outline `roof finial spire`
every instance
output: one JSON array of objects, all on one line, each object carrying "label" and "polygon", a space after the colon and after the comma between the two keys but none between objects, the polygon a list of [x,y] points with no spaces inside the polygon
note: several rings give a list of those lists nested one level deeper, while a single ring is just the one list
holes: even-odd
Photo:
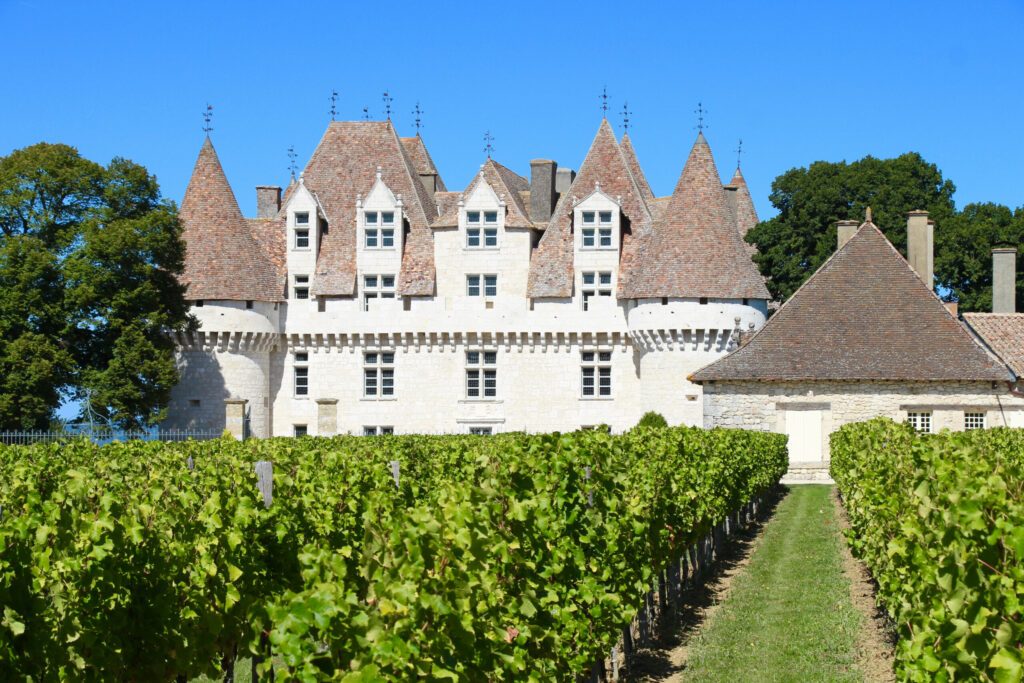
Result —
[{"label": "roof finial spire", "polygon": [[362,107],[363,119],[365,121],[369,121],[370,119],[369,107],[367,106]]},{"label": "roof finial spire", "polygon": [[624,102],[622,112],[621,110],[622,122],[621,126],[627,134],[630,126],[630,117],[632,114],[628,107],[628,102]]},{"label": "roof finial spire", "polygon": [[607,115],[608,107],[608,99],[607,88],[605,85],[602,89],[602,93],[599,97],[601,103],[602,117],[606,119]]},{"label": "roof finial spire", "polygon": [[493,142],[494,138],[491,134],[489,130],[487,130],[484,135],[483,139],[485,143],[484,150],[486,154],[488,159],[490,159],[494,150]]},{"label": "roof finial spire", "polygon": [[412,113],[414,114],[414,121],[417,134],[418,136],[422,125],[422,121],[421,117],[424,112],[420,106],[419,101],[417,101],[414,109]]},{"label": "roof finial spire", "polygon": [[333,89],[330,98],[330,106],[329,113],[332,121],[334,121],[336,117],[337,113],[336,103],[338,98],[338,91]]},{"label": "roof finial spire", "polygon": [[390,121],[391,118],[393,97],[389,95],[389,91],[385,90],[382,97],[384,104],[384,109],[385,115],[387,120]]},{"label": "roof finial spire", "polygon": [[868,206],[867,208],[866,206],[865,218],[865,222],[868,223],[872,223],[873,221],[872,210],[870,206]]},{"label": "roof finial spire", "polygon": [[210,133],[213,129],[212,125],[213,107],[208,102],[202,116],[204,123],[202,129],[208,138]]},{"label": "roof finial spire", "polygon": [[288,147],[287,154],[289,160],[289,164],[288,166],[292,180],[294,181],[295,179],[297,167],[296,162],[296,158],[297,156],[293,145]]},{"label": "roof finial spire", "polygon": [[704,122],[704,117],[707,111],[699,100],[697,109],[693,112],[697,114],[698,120],[697,128],[700,133],[708,126]]},{"label": "roof finial spire", "polygon": [[743,142],[741,137],[738,142],[738,146],[736,150],[737,156],[737,170],[741,169],[741,164],[742,148]]}]

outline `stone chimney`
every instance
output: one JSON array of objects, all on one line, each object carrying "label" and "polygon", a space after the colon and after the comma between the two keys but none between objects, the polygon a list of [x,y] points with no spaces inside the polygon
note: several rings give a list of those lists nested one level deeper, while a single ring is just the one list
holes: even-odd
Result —
[{"label": "stone chimney", "polygon": [[992,249],[993,261],[993,274],[992,313],[1016,313],[1016,248],[1010,247]]},{"label": "stone chimney", "polygon": [[576,172],[569,168],[557,168],[556,181],[555,185],[556,193],[560,196],[566,193],[572,184],[576,176]]},{"label": "stone chimney", "polygon": [[927,211],[918,210],[907,213],[907,255],[909,264],[930,289],[934,289],[934,222],[929,220]]},{"label": "stone chimney", "polygon": [[854,220],[842,220],[837,222],[837,249],[841,249],[853,236],[856,232],[859,226],[858,222]]},{"label": "stone chimney", "polygon": [[438,173],[420,173],[419,176],[421,183],[432,198],[437,190],[437,183]]},{"label": "stone chimney", "polygon": [[282,188],[276,186],[256,186],[257,200],[257,218],[272,218],[276,216],[280,209]]},{"label": "stone chimney", "polygon": [[551,160],[535,159],[530,162],[531,170],[530,195],[530,219],[535,222],[541,223],[549,221],[556,201],[556,181],[557,163]]}]

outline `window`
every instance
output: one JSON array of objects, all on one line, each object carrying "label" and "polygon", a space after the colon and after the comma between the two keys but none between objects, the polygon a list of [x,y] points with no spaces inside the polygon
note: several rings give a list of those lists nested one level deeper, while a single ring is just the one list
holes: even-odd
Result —
[{"label": "window", "polygon": [[296,212],[294,216],[294,221],[296,226],[308,226],[310,221],[309,220],[309,212]]},{"label": "window", "polygon": [[395,275],[364,275],[364,311],[370,311],[371,300],[380,299],[395,299]]},{"label": "window", "polygon": [[295,232],[294,249],[308,249],[310,245],[310,232],[308,228],[296,228]]},{"label": "window", "polygon": [[252,300],[247,300],[246,303],[246,309],[251,310],[254,308],[254,301]]},{"label": "window", "polygon": [[294,275],[293,299],[309,299],[309,275]]},{"label": "window", "polygon": [[587,397],[611,397],[611,351],[583,351],[581,355],[582,396]]},{"label": "window", "polygon": [[923,433],[931,433],[932,418],[932,414],[929,410],[928,412],[908,412],[908,423],[917,431]]},{"label": "window", "polygon": [[965,430],[986,429],[986,413],[982,412],[965,412],[964,416],[965,424]]},{"label": "window", "polygon": [[467,398],[496,398],[496,351],[467,351],[466,356],[466,392]]},{"label": "window", "polygon": [[581,289],[583,301],[583,310],[586,311],[590,309],[590,301],[593,296],[611,297],[612,293],[611,289],[612,275],[610,271],[597,272],[593,271],[584,271],[582,274],[582,287]]},{"label": "window", "polygon": [[468,432],[472,435],[485,436],[489,436],[493,434],[493,427],[470,427]]},{"label": "window", "polygon": [[393,426],[363,426],[363,436],[394,435],[394,430]]},{"label": "window", "polygon": [[612,211],[582,211],[582,247],[587,248],[613,248]]},{"label": "window", "polygon": [[366,352],[364,356],[364,398],[393,398],[395,393],[394,374],[394,362],[395,356],[394,352]]},{"label": "window", "polygon": [[467,248],[497,248],[497,211],[466,211],[467,233]]},{"label": "window", "polygon": [[199,408],[201,405],[201,400],[197,399],[190,399],[189,402],[189,406],[193,408]]},{"label": "window", "polygon": [[294,366],[293,370],[294,376],[293,389],[295,397],[303,397],[308,396],[309,390],[309,381],[308,352],[298,352],[294,354]]},{"label": "window", "polygon": [[395,247],[395,213],[391,211],[367,211],[364,215],[364,246],[368,249],[389,249]]},{"label": "window", "polygon": [[302,437],[308,435],[308,430],[307,425],[303,424],[294,424],[293,427],[293,435],[296,437]]},{"label": "window", "polygon": [[484,275],[474,274],[472,275],[467,275],[467,295],[473,297],[478,297],[482,295],[487,298],[495,297],[497,289],[497,274]]}]

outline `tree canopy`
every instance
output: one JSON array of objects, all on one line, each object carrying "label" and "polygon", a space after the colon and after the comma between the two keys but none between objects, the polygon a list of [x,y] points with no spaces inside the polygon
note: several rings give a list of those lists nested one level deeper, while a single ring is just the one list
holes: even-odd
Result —
[{"label": "tree canopy", "polygon": [[192,325],[178,275],[182,272],[185,250],[175,205],[162,199],[156,179],[138,164],[118,157],[105,167],[82,157],[72,146],[40,143],[0,157],[0,429],[45,428],[64,397],[81,400],[88,394],[92,409],[118,426],[137,427],[160,420],[177,376],[170,333]]},{"label": "tree canopy", "polygon": [[[937,291],[948,300],[959,301],[963,310],[991,310],[991,249],[997,245],[1024,246],[1024,208],[1014,211],[995,204],[972,204],[957,212],[953,199],[955,187],[937,167],[913,152],[891,159],[879,159],[869,156],[855,162],[816,162],[805,168],[794,168],[774,179],[770,199],[779,214],[750,230],[745,238],[759,249],[754,258],[773,296],[784,302],[836,250],[836,222],[842,220],[863,221],[866,207],[872,207],[873,221],[905,256],[906,252],[906,213],[924,208],[935,222],[935,271]],[[1024,292],[1018,279],[1018,292]]]}]

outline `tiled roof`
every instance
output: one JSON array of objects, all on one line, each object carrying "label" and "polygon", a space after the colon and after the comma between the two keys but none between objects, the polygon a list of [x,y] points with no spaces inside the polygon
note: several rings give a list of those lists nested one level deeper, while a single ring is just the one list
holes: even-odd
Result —
[{"label": "tiled roof", "polygon": [[574,200],[581,200],[590,194],[598,184],[604,193],[622,202],[621,208],[625,217],[620,258],[619,297],[637,268],[639,244],[650,230],[651,214],[642,193],[635,180],[624,155],[607,120],[602,120],[599,129],[572,185],[559,199],[539,245],[532,253],[528,283],[528,297],[536,298],[572,296],[574,257],[572,223]]},{"label": "tiled roof", "polygon": [[655,223],[650,239],[645,242],[643,253],[643,268],[637,270],[624,293],[627,298],[670,297],[701,297],[770,299],[769,294],[737,231],[710,148],[703,135],[699,134],[661,221]]},{"label": "tiled roof", "polygon": [[279,277],[283,281],[287,274],[286,257],[286,221],[283,214],[273,218],[259,219],[245,219],[253,237],[263,250],[267,258],[274,266]]},{"label": "tiled roof", "polygon": [[[731,181],[726,187],[726,194],[727,204],[733,216],[734,221],[741,238],[745,236],[749,230],[756,226],[759,221],[749,190],[739,168],[737,168]],[[743,243],[748,253],[751,257],[757,251],[755,245],[748,243],[744,239]]]},{"label": "tiled roof", "polygon": [[643,195],[645,200],[649,202],[654,199],[654,195],[639,163],[638,158],[632,144],[631,139],[626,131],[621,140],[620,146],[629,168],[637,184]]},{"label": "tiled roof", "polygon": [[725,380],[785,381],[790,380],[900,380],[904,381],[1011,380],[1008,369],[979,345],[874,225],[866,222],[769,320],[747,344],[691,376],[694,381]]},{"label": "tiled roof", "polygon": [[367,196],[375,183],[377,167],[381,169],[382,179],[396,195],[401,194],[410,230],[406,235],[397,287],[399,295],[432,295],[434,290],[433,242],[428,223],[436,216],[436,207],[420,181],[413,163],[390,122],[357,121],[353,122],[331,122],[303,174],[304,185],[316,194],[324,209],[330,230],[323,238],[311,290],[314,295],[352,296],[355,290],[356,224],[355,202],[358,195]]},{"label": "tiled roof", "polygon": [[182,282],[188,286],[187,297],[192,300],[241,300],[282,301],[284,294],[284,284],[275,267],[250,231],[250,226],[243,217],[211,141],[207,137],[202,146],[179,212],[187,252]]},{"label": "tiled roof", "polygon": [[[520,193],[529,188],[529,181],[492,159],[488,158],[461,196],[467,199],[483,179],[498,196],[504,199],[506,205],[505,228],[530,228],[534,227],[528,216],[528,212],[524,204]],[[458,198],[453,202],[445,201],[444,213],[432,222],[432,227],[439,228],[457,227],[459,216]]]},{"label": "tiled roof", "polygon": [[964,313],[963,318],[988,347],[1004,361],[1019,378],[1024,378],[1024,313],[1003,314],[983,313]]},{"label": "tiled roof", "polygon": [[446,192],[447,189],[421,137],[418,133],[415,137],[406,137],[400,138],[403,145],[412,162],[417,174],[433,174],[437,176],[436,187],[436,192]]}]

